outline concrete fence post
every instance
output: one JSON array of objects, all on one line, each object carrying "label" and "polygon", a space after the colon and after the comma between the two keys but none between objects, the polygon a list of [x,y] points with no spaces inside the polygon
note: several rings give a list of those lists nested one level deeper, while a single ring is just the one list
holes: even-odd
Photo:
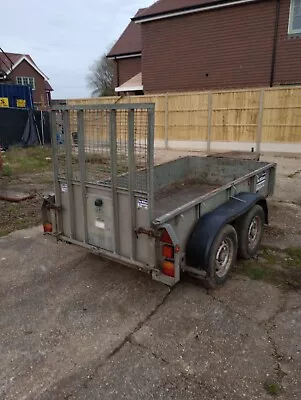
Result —
[{"label": "concrete fence post", "polygon": [[258,118],[257,131],[256,148],[256,152],[259,153],[260,153],[261,148],[262,134],[263,116],[264,108],[264,93],[265,93],[264,89],[261,89],[260,93],[259,104]]},{"label": "concrete fence post", "polygon": [[165,149],[168,149],[169,133],[169,102],[168,93],[166,93],[165,98],[165,130],[164,135]]},{"label": "concrete fence post", "polygon": [[210,153],[211,149],[211,142],[212,124],[212,92],[209,92],[208,95],[208,124],[207,141],[207,153]]}]

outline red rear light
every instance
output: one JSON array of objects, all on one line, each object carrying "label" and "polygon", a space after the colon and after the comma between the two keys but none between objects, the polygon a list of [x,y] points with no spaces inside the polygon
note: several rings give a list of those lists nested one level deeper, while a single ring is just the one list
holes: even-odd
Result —
[{"label": "red rear light", "polygon": [[164,261],[162,267],[162,271],[164,275],[174,278],[175,276],[175,268],[174,263],[168,261]]},{"label": "red rear light", "polygon": [[44,233],[52,233],[52,224],[50,223],[46,223],[43,225]]},{"label": "red rear light", "polygon": [[174,257],[174,251],[173,247],[166,245],[165,244],[162,248],[162,254],[165,258],[169,259],[173,259]]},{"label": "red rear light", "polygon": [[170,237],[169,232],[168,234],[167,230],[164,229],[162,232],[160,241],[168,244],[171,244],[172,246],[173,243],[171,238]]}]

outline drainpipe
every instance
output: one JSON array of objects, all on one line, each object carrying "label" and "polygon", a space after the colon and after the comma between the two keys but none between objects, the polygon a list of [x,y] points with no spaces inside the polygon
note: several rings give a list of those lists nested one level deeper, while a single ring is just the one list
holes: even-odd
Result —
[{"label": "drainpipe", "polygon": [[274,83],[275,70],[276,58],[277,47],[278,33],[279,22],[280,10],[280,0],[277,0],[276,5],[275,21],[274,28],[274,40],[273,45],[272,60],[270,78],[270,87],[273,87]]}]

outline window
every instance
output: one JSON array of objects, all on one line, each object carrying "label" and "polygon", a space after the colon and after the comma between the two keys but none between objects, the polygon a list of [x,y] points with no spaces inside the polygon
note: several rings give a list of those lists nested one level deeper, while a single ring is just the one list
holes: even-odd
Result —
[{"label": "window", "polygon": [[35,79],[32,77],[16,77],[16,81],[17,85],[22,85],[31,86],[34,91],[35,89]]},{"label": "window", "polygon": [[301,35],[301,0],[291,0],[290,9],[289,23],[288,32],[290,34],[296,34],[300,33]]}]

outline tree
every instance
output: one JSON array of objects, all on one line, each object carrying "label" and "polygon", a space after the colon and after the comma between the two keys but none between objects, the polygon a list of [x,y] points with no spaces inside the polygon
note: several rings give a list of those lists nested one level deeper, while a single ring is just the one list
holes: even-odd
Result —
[{"label": "tree", "polygon": [[92,93],[91,93],[93,97],[97,97],[108,96],[114,95],[114,61],[107,58],[106,55],[102,55],[99,59],[93,62],[89,69],[89,72],[87,76],[88,87],[91,89]]}]

